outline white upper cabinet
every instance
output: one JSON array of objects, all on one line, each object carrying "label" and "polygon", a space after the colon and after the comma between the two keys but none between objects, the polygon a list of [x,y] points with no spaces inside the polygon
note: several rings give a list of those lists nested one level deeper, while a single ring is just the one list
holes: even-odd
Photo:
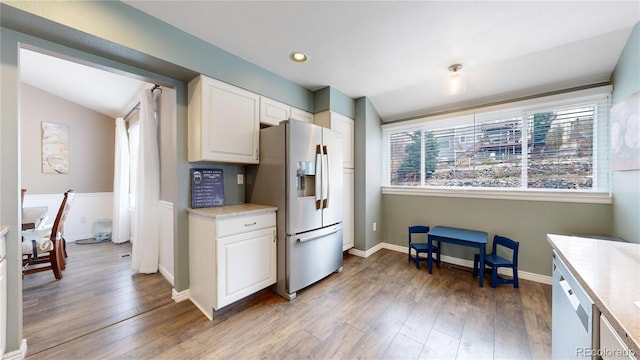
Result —
[{"label": "white upper cabinet", "polygon": [[200,75],[190,82],[188,88],[189,101],[188,106],[188,161],[206,161],[243,164],[257,164],[259,160],[259,130],[260,96],[246,90]]},{"label": "white upper cabinet", "polygon": [[291,107],[288,105],[263,96],[260,96],[260,123],[264,125],[273,126],[278,125],[281,121],[289,119],[291,114]]},{"label": "white upper cabinet", "polygon": [[309,123],[313,123],[313,114],[266,97],[262,96],[260,98],[260,124],[268,126],[273,126],[278,125],[281,121],[291,119],[300,120]]},{"label": "white upper cabinet", "polygon": [[336,130],[343,134],[343,145],[344,149],[343,154],[343,168],[354,168],[354,120],[348,117],[338,113],[330,111],[324,111],[314,115],[314,122],[319,125]]},{"label": "white upper cabinet", "polygon": [[291,114],[290,118],[293,119],[303,121],[309,123],[314,123],[314,116],[312,113],[293,107],[291,107]]}]

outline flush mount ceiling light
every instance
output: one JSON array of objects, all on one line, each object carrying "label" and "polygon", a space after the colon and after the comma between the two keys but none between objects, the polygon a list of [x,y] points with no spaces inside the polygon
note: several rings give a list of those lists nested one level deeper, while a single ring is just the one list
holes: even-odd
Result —
[{"label": "flush mount ceiling light", "polygon": [[462,64],[454,64],[448,67],[449,72],[445,87],[445,93],[448,95],[456,95],[461,93],[465,91],[466,87],[465,77],[463,73],[461,73],[462,68]]},{"label": "flush mount ceiling light", "polygon": [[308,56],[305,54],[301,52],[292,52],[290,55],[291,60],[302,63],[307,61],[308,60]]}]

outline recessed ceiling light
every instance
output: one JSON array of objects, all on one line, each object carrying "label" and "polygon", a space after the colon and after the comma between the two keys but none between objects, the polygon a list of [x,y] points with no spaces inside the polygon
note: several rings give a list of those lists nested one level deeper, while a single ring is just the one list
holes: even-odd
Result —
[{"label": "recessed ceiling light", "polygon": [[292,52],[290,55],[290,57],[293,61],[303,63],[301,62],[306,62],[308,59],[307,55],[301,52]]}]

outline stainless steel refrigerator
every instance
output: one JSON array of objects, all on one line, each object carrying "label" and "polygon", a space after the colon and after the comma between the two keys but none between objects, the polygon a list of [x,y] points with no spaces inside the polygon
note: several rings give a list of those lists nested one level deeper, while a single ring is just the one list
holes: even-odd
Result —
[{"label": "stainless steel refrigerator", "polygon": [[295,298],[297,291],[322,279],[333,272],[342,271],[342,249],[343,191],[342,166],[343,161],[342,146],[342,134],[336,131],[297,120],[287,120],[274,127],[260,129],[260,165],[247,166],[247,200],[252,203],[277,206],[277,282],[274,290],[282,296],[290,300]]}]

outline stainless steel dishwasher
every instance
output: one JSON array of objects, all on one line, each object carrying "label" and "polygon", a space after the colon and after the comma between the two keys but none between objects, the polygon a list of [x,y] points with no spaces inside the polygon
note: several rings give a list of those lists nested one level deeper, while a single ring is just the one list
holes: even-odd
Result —
[{"label": "stainless steel dishwasher", "polygon": [[599,346],[599,339],[598,322],[592,319],[599,319],[599,312],[592,300],[576,280],[567,267],[562,261],[555,251],[553,251],[552,324],[552,359],[586,359],[591,358],[596,359]]}]

